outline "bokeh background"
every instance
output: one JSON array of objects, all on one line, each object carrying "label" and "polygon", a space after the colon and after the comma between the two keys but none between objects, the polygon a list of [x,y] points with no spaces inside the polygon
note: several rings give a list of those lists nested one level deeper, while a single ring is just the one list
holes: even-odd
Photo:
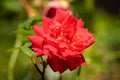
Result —
[{"label": "bokeh background", "polygon": [[[89,29],[90,32],[94,33],[95,39],[96,42],[84,52],[84,54],[87,64],[87,66],[81,68],[80,79],[81,80],[120,80],[120,1],[118,0],[66,0],[70,6],[70,9],[75,16],[82,19],[85,23],[85,27]],[[9,65],[8,67],[13,47],[14,49],[14,44],[16,40],[16,31],[18,27],[18,25],[25,21],[32,16],[37,14],[38,15],[42,15],[42,11],[44,6],[48,4],[51,0],[0,0],[0,80],[13,80],[8,78],[9,69]],[[40,76],[36,70],[29,57],[25,54],[20,51],[16,60],[13,71],[14,73],[14,80],[40,80]],[[63,76],[63,80],[76,80],[74,79],[77,69],[71,72],[69,71],[64,73]],[[48,80],[58,80],[57,77],[58,75],[53,73],[53,75],[51,70],[47,72],[51,74],[53,78],[49,78]],[[28,11],[26,7],[28,3],[30,7]],[[50,77],[50,75],[48,76],[45,77]]]}]

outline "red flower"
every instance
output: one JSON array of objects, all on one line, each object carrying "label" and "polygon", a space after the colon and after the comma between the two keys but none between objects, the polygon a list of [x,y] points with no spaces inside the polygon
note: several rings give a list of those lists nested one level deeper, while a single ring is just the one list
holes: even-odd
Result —
[{"label": "red flower", "polygon": [[56,13],[56,9],[61,9],[66,11],[69,10],[70,12],[69,7],[69,3],[67,1],[63,0],[53,0],[49,2],[48,5],[45,6],[44,11],[44,15],[50,18],[53,18],[54,17]]},{"label": "red flower", "polygon": [[82,54],[85,48],[89,47],[90,45],[94,43],[94,41],[93,34],[89,33],[87,29],[84,29],[84,24],[82,20],[76,18],[68,12],[63,11],[59,9],[57,9],[55,17],[52,19],[45,17],[43,18],[43,22],[42,27],[38,26],[33,26],[34,30],[35,31],[37,35],[35,36],[30,36],[28,37],[31,42],[32,42],[32,46],[31,47],[33,51],[35,51],[38,57],[43,55],[47,55],[48,57],[47,61],[50,66],[55,72],[58,71],[61,73],[62,73],[67,69],[73,70],[79,66],[84,65],[86,64],[84,58]]}]

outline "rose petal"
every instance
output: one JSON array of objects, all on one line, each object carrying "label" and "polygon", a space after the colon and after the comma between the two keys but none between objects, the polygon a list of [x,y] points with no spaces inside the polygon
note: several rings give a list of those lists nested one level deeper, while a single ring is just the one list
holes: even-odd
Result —
[{"label": "rose petal", "polygon": [[54,1],[50,1],[48,5],[45,7],[44,12],[45,16],[50,17],[48,18],[53,18],[54,17],[56,13],[56,9],[59,8],[63,8],[64,9],[64,7],[62,7],[62,6],[58,0],[52,0]]},{"label": "rose petal", "polygon": [[67,67],[71,70],[73,70],[78,67],[82,65],[85,65],[85,61],[83,56],[82,55],[78,55],[76,56],[68,56],[66,61],[67,63]]},{"label": "rose petal", "polygon": [[44,32],[43,27],[37,26],[33,26],[33,28],[36,34],[40,36],[43,36],[44,38],[45,33]]},{"label": "rose petal", "polygon": [[73,43],[70,45],[73,46],[74,49],[77,49],[82,51],[83,50],[88,47],[92,44],[94,43],[94,39],[92,34],[88,32],[88,30],[87,29],[79,28],[78,29],[73,38],[73,42],[72,40]]},{"label": "rose petal", "polygon": [[44,32],[43,27],[35,26],[33,26],[34,31],[36,32],[38,36],[42,36],[40,37],[46,38],[51,41],[56,42],[56,40],[52,38],[45,33]]},{"label": "rose petal", "polygon": [[58,9],[57,8],[56,13],[54,20],[60,23],[62,23],[64,19],[65,19],[68,14],[68,12],[66,13],[67,12],[60,10],[62,9]]},{"label": "rose petal", "polygon": [[42,50],[43,49],[35,48],[37,47],[32,47],[32,50],[36,52],[38,58],[39,57],[44,55],[44,54]]},{"label": "rose petal", "polygon": [[62,52],[62,54],[65,58],[69,56],[74,56],[76,54],[70,50],[67,50],[66,48],[65,52]]},{"label": "rose petal", "polygon": [[64,58],[62,56],[60,52],[58,56],[58,49],[53,46],[49,45],[44,45],[44,49],[50,50],[48,51],[52,53],[47,54],[45,54],[49,56],[54,55],[62,59]]},{"label": "rose petal", "polygon": [[63,25],[63,26],[72,24],[74,28],[76,25],[77,19],[69,13],[68,14],[61,24]]},{"label": "rose petal", "polygon": [[88,47],[95,42],[93,36],[93,34],[89,33],[87,29],[80,29],[81,33],[80,36],[84,38],[82,38],[83,42],[82,44],[84,45],[84,49]]},{"label": "rose petal", "polygon": [[49,25],[51,24],[52,20],[52,19],[45,17],[43,17],[43,20],[42,25],[45,32],[46,34],[49,30]]},{"label": "rose petal", "polygon": [[53,46],[49,45],[44,45],[44,49],[48,49],[52,52],[53,52],[57,53],[58,51],[58,49]]},{"label": "rose petal", "polygon": [[64,72],[67,68],[64,60],[52,55],[50,56],[52,57],[48,57],[48,61],[47,59],[48,63],[54,72],[59,71],[60,73],[60,74]]},{"label": "rose petal", "polygon": [[77,22],[77,27],[79,27],[83,28],[84,26],[84,22],[81,20],[83,19],[79,19]]},{"label": "rose petal", "polygon": [[61,48],[69,48],[67,44],[62,42],[59,44],[60,49]]},{"label": "rose petal", "polygon": [[43,41],[44,39],[42,37],[38,36],[28,36],[28,39],[32,42],[32,46],[39,47],[37,48],[42,48]]},{"label": "rose petal", "polygon": [[46,13],[46,16],[50,18],[53,18],[55,16],[56,10],[58,8],[52,7],[51,8],[50,7]]}]

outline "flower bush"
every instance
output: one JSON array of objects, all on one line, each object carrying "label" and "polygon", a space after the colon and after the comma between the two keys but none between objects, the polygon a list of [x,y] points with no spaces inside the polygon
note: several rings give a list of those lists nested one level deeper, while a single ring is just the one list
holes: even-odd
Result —
[{"label": "flower bush", "polygon": [[53,71],[57,71],[61,73],[63,73],[65,70],[70,69],[68,70],[73,70],[80,66],[82,66],[86,64],[85,60],[82,54],[84,50],[92,44],[94,43],[94,41],[93,34],[89,33],[87,29],[84,28],[84,22],[80,19],[75,18],[70,12],[64,11],[60,9],[57,9],[56,12],[55,17],[51,18],[45,17],[43,19],[42,26],[33,26],[34,32],[35,30],[36,35],[32,36],[28,36],[28,38],[31,42],[32,44],[31,48],[35,53],[36,51],[37,57],[39,57],[44,55],[48,56],[47,61],[48,65],[49,64]]}]

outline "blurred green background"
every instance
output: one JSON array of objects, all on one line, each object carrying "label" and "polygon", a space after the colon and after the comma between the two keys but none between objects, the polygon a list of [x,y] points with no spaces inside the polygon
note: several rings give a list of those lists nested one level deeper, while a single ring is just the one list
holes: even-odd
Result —
[{"label": "blurred green background", "polygon": [[[88,66],[82,67],[80,75],[80,80],[120,80],[120,1],[118,0],[72,0],[70,1],[71,10],[72,10],[74,15],[79,18],[82,18],[85,23],[85,27],[87,27],[88,28],[90,32],[94,33],[95,39],[96,42],[84,52],[84,55]],[[11,49],[14,48],[14,44],[16,39],[16,34],[15,32],[18,27],[18,25],[26,20],[27,20],[27,16],[28,16],[26,12],[23,8],[20,3],[20,0],[1,0],[0,3],[0,52],[0,80],[8,80],[8,66],[11,54]],[[40,80],[40,76],[34,67],[29,57],[23,53],[21,51],[18,55],[14,69],[14,80]],[[63,74],[63,80],[75,80],[74,77],[75,71],[69,72],[68,70],[68,73]],[[28,0],[30,2],[35,1],[37,0]],[[34,6],[36,10],[39,8]],[[42,0],[45,1],[50,1],[48,0]],[[50,80],[54,80],[52,79],[47,79]],[[54,74],[53,74],[53,75],[57,76]],[[58,79],[53,79],[56,80]]]}]

